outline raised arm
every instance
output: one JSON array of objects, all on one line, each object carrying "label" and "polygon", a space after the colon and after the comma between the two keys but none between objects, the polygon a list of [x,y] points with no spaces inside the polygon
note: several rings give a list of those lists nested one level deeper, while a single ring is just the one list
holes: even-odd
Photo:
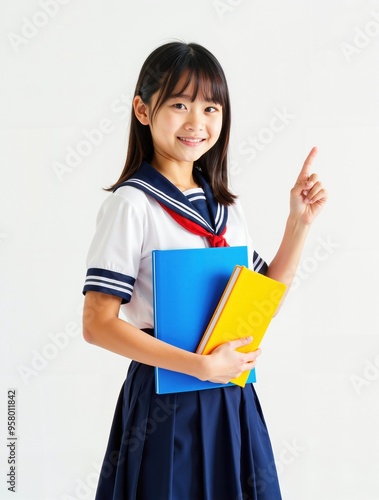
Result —
[{"label": "raised arm", "polygon": [[317,174],[310,172],[313,161],[317,153],[317,148],[313,147],[306,159],[302,167],[296,182],[290,193],[290,213],[286,225],[282,241],[276,254],[269,266],[267,274],[270,277],[286,284],[288,289],[291,284],[296,273],[297,268],[310,226],[320,212],[327,200],[327,192],[318,178]]}]

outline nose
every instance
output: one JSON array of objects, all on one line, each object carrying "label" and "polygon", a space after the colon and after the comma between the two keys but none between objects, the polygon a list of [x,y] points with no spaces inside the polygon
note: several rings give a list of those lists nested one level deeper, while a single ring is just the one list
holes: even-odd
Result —
[{"label": "nose", "polygon": [[196,110],[191,110],[191,111],[187,116],[187,120],[184,126],[186,130],[191,131],[200,131],[204,129],[204,122],[203,118],[202,113]]}]

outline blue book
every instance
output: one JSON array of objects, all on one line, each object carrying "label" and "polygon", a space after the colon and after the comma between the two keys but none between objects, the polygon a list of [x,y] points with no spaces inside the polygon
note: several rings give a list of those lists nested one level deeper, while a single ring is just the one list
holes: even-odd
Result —
[{"label": "blue book", "polygon": [[[154,250],[152,255],[153,293],[154,319],[154,334],[158,339],[191,352],[195,352],[200,341],[236,265],[248,266],[247,246],[235,247],[165,250]],[[156,367],[155,372],[156,393],[161,394],[209,389],[233,384],[218,384],[207,381],[202,381],[189,375]],[[256,382],[254,368],[250,373],[247,383]]]}]

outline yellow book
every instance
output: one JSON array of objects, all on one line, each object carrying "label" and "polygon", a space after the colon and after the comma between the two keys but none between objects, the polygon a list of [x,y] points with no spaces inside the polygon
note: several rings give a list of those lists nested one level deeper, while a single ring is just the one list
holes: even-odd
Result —
[{"label": "yellow book", "polygon": [[[257,349],[281,300],[286,288],[284,284],[253,271],[243,266],[236,266],[201,340],[196,351],[200,354],[208,354],[222,343],[244,337],[253,336],[252,343],[238,349],[242,352],[249,352]],[[244,387],[250,372],[246,371],[231,382]]]}]

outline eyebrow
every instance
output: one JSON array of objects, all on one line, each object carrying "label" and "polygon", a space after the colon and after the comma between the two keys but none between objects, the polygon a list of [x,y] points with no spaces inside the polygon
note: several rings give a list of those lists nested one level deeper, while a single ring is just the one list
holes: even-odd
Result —
[{"label": "eyebrow", "polygon": [[174,94],[170,97],[171,99],[182,98],[189,100],[193,99],[191,98],[193,97],[188,94],[181,93],[177,94]]},{"label": "eyebrow", "polygon": [[[193,96],[188,94],[182,93],[178,93],[180,94],[174,94],[169,98],[172,99],[184,99],[192,102],[193,98]],[[212,98],[207,98],[203,97],[204,101],[204,102],[215,103],[215,104],[219,102],[216,99]]]}]

